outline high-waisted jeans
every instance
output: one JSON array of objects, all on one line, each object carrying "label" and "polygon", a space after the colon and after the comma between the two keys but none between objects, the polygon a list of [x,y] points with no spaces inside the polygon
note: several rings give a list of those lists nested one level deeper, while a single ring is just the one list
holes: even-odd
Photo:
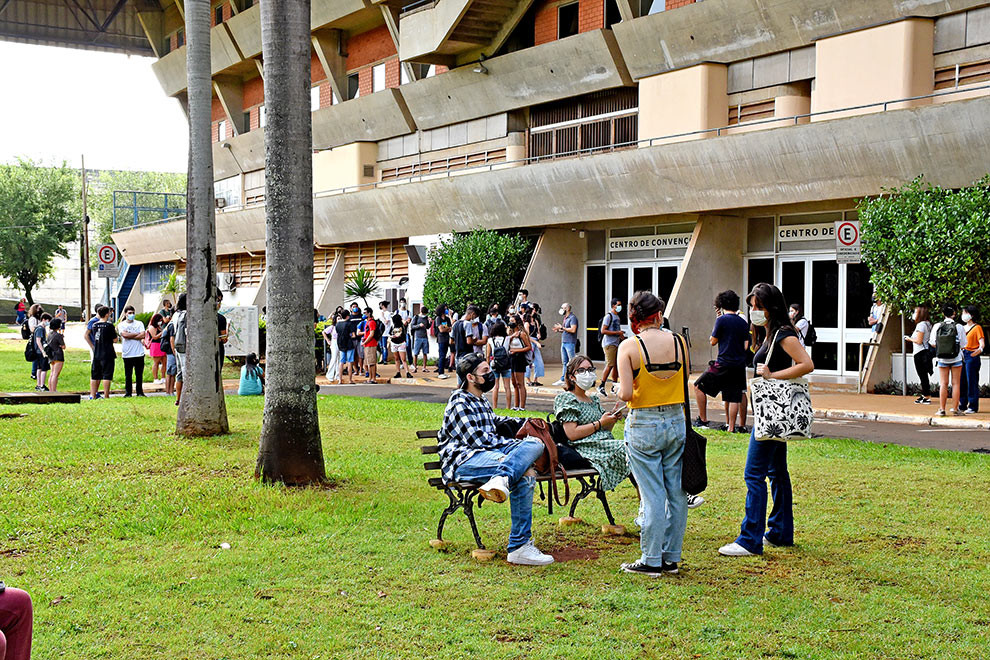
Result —
[{"label": "high-waisted jeans", "polygon": [[[737,543],[752,553],[762,554],[764,533],[769,541],[776,545],[792,545],[794,532],[792,487],[787,466],[787,442],[755,439],[755,432],[751,434],[744,474],[747,490],[745,513]],[[774,504],[767,520],[767,477]]]}]

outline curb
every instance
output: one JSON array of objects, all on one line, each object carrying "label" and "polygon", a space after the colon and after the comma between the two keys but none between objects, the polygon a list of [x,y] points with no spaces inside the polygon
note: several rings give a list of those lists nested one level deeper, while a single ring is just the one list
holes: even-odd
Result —
[{"label": "curb", "polygon": [[855,410],[826,410],[816,410],[815,417],[819,419],[835,419],[884,422],[937,427],[944,428],[952,428],[978,430],[990,429],[990,421],[951,417],[939,417],[919,416],[890,413],[878,413]]}]

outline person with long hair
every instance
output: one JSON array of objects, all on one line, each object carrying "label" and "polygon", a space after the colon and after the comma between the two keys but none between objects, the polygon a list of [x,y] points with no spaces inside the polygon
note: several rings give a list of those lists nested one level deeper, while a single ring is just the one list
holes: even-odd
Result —
[{"label": "person with long hair", "polygon": [[507,318],[507,323],[509,342],[509,351],[511,362],[513,391],[515,404],[511,409],[515,411],[524,411],[527,401],[526,381],[525,376],[528,363],[527,355],[531,349],[531,342],[530,337],[524,326],[522,319],[518,314],[510,314]]},{"label": "person with long hair", "polygon": [[166,368],[167,354],[161,349],[161,336],[164,319],[160,313],[155,313],[150,320],[146,329],[149,354],[152,359],[152,379],[154,384],[159,384],[164,383],[167,367]]},{"label": "person with long hair", "polygon": [[952,415],[964,415],[960,405],[962,389],[961,383],[963,364],[963,349],[967,341],[965,326],[956,322],[956,308],[952,305],[946,304],[942,306],[943,320],[933,326],[930,342],[936,353],[936,365],[939,369],[940,392],[939,396],[940,404],[936,416],[945,416],[950,399],[949,390],[951,386]]},{"label": "person with long hair", "polygon": [[903,338],[913,344],[913,359],[917,375],[921,384],[921,393],[914,403],[919,404],[930,404],[931,389],[930,384],[930,376],[934,373],[933,364],[933,353],[930,348],[930,343],[932,326],[930,318],[930,312],[927,306],[921,305],[914,309],[912,319],[915,324],[914,333]]},{"label": "person with long hair", "polygon": [[625,428],[625,438],[630,466],[641,495],[641,558],[621,566],[625,572],[655,576],[678,573],[688,510],[687,494],[681,485],[683,460],[688,421],[685,416],[685,379],[690,367],[686,345],[682,338],[663,328],[664,302],[648,291],[639,291],[629,301],[629,319],[634,336],[624,340],[619,346],[617,360],[619,378],[618,397],[627,402],[631,412]]},{"label": "person with long hair", "polygon": [[436,307],[433,323],[433,329],[437,339],[438,349],[437,372],[439,379],[446,379],[450,377],[444,372],[448,367],[448,355],[452,322],[447,312],[449,307],[445,304],[441,303]]},{"label": "person with long hair", "polygon": [[798,334],[798,337],[802,345],[806,347],[806,341],[810,326],[810,322],[804,315],[802,306],[796,302],[789,305],[789,317]]},{"label": "person with long hair", "polygon": [[505,395],[506,408],[510,407],[512,394],[510,388],[512,373],[511,356],[509,352],[509,342],[505,324],[499,319],[492,324],[489,333],[489,338],[485,348],[485,356],[491,367],[496,377],[495,384],[492,390],[492,408],[497,409],[498,405],[500,385],[504,389]]},{"label": "person with long hair", "polygon": [[48,389],[53,392],[57,391],[57,387],[60,374],[64,364],[64,351],[65,347],[64,334],[64,321],[60,319],[53,319],[50,323],[49,328],[50,328],[46,342],[46,350],[50,364],[50,374],[48,377]]},{"label": "person with long hair", "polygon": [[238,391],[238,395],[243,396],[260,395],[264,393],[264,372],[259,363],[257,353],[248,353],[245,359],[245,363],[241,369]]},{"label": "person with long hair", "polygon": [[527,376],[529,379],[529,385],[534,387],[543,386],[539,379],[545,376],[545,367],[542,355],[541,330],[542,325],[541,311],[539,305],[533,303],[528,309],[530,310],[524,316],[524,323],[531,340],[533,355],[533,360],[527,370]]},{"label": "person with long hair", "polygon": [[[775,546],[792,546],[794,535],[792,488],[787,465],[787,445],[785,441],[755,439],[755,430],[751,435],[744,473],[747,490],[744,519],[737,540],[721,547],[718,552],[725,556],[746,556],[762,554],[765,543]],[[801,377],[813,371],[814,365],[812,359],[801,343],[797,330],[791,321],[783,294],[776,286],[766,283],[758,283],[746,298],[751,309],[750,318],[754,325],[766,329],[765,339],[754,356],[755,374],[764,378],[786,380]],[[769,477],[773,507],[767,520],[767,489],[766,482]]]}]

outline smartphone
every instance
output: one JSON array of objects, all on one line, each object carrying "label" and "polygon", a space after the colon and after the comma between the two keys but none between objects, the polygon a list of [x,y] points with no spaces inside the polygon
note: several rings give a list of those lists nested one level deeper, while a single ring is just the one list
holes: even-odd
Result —
[{"label": "smartphone", "polygon": [[628,407],[628,403],[624,403],[618,408],[614,409],[611,413],[611,414],[616,415],[624,410]]}]

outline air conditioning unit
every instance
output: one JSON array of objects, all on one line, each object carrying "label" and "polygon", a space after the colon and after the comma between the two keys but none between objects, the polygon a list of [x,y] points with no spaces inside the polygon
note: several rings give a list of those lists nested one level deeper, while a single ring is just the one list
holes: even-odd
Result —
[{"label": "air conditioning unit", "polygon": [[217,275],[217,283],[219,290],[228,292],[234,290],[234,275],[231,273],[218,272]]},{"label": "air conditioning unit", "polygon": [[223,197],[216,197],[215,200],[215,207],[219,209],[225,208],[226,204],[226,199]]}]

